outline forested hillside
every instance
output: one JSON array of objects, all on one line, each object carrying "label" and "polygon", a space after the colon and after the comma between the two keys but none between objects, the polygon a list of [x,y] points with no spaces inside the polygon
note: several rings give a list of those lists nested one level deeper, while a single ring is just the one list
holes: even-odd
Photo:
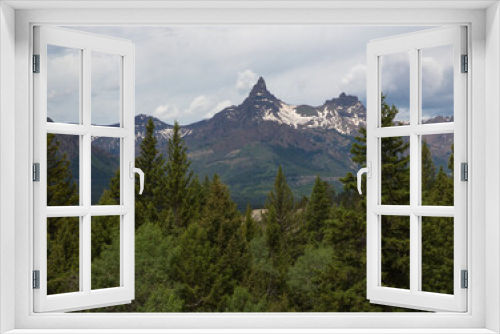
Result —
[{"label": "forested hillside", "polygon": [[[239,211],[226,184],[215,174],[200,178],[193,172],[179,124],[175,124],[168,142],[166,154],[159,154],[153,121],[149,120],[135,165],[145,172],[147,180],[143,195],[139,195],[136,186],[135,255],[136,286],[135,299],[129,304],[93,310],[90,312],[347,312],[406,311],[402,309],[371,304],[366,298],[366,198],[357,193],[355,176],[348,172],[341,180],[344,190],[335,192],[332,184],[317,176],[312,191],[308,197],[296,198],[287,179],[287,169],[282,166],[275,169],[274,185],[267,190],[262,218],[252,217],[250,205],[244,213]],[[78,218],[51,218],[48,225],[48,288],[50,294],[74,291],[79,287],[78,276]],[[453,293],[453,221],[448,218],[423,219],[423,291]],[[97,217],[92,219],[92,289],[119,286],[119,225],[116,217]],[[386,286],[409,288],[409,224],[406,217],[382,217],[382,283]],[[397,137],[382,140],[382,202],[392,204],[409,204],[409,171],[408,142]],[[77,188],[72,182],[68,156],[57,154],[59,145],[56,138],[48,136],[49,173],[48,204],[53,205],[77,198]],[[422,150],[424,204],[453,205],[453,173],[446,172],[442,164],[438,169],[425,140]],[[366,131],[362,126],[350,151],[353,165],[364,166],[366,162]],[[100,200],[100,204],[119,204],[119,175],[115,174]],[[398,109],[383,102],[383,125],[393,125]],[[446,166],[453,172],[453,153]]]}]

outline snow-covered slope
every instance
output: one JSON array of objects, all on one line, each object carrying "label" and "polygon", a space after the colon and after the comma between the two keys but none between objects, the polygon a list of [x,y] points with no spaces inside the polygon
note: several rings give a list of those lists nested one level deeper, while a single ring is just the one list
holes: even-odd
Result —
[{"label": "snow-covered slope", "polygon": [[288,125],[295,128],[315,128],[334,129],[343,134],[351,134],[352,131],[357,130],[360,125],[366,125],[365,108],[359,100],[354,104],[344,108],[325,105],[315,108],[312,114],[305,114],[300,112],[300,107],[307,107],[305,106],[288,105],[282,101],[278,113],[271,110],[266,110],[262,118],[266,121],[272,121]]}]

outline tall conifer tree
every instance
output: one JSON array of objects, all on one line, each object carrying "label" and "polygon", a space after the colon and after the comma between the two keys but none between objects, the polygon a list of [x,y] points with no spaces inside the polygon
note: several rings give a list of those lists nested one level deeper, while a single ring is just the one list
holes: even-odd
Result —
[{"label": "tall conifer tree", "polygon": [[158,142],[154,134],[155,126],[152,118],[149,118],[146,127],[146,132],[143,140],[141,144],[141,154],[136,159],[136,167],[140,168],[145,174],[145,183],[144,190],[142,195],[138,195],[138,189],[139,185],[136,182],[136,227],[140,226],[147,220],[154,222],[158,222],[162,212],[165,208],[165,203],[164,190],[162,186],[165,178],[165,160],[162,154],[158,150],[157,146]]},{"label": "tall conifer tree", "polygon": [[431,152],[428,145],[425,139],[422,143],[422,205],[428,205],[429,197],[431,190],[432,190],[436,175],[436,168],[433,161]]},{"label": "tall conifer tree", "polygon": [[325,223],[329,216],[332,203],[329,195],[326,183],[317,176],[312,192],[311,197],[307,205],[306,214],[306,229],[310,239],[319,242],[323,239]]},{"label": "tall conifer tree", "polygon": [[166,167],[167,175],[165,188],[166,194],[166,203],[173,213],[174,221],[177,227],[186,227],[191,217],[189,188],[193,173],[190,169],[190,162],[187,156],[187,148],[181,136],[180,126],[177,121],[174,124],[172,136],[169,138],[167,150],[168,156]]}]

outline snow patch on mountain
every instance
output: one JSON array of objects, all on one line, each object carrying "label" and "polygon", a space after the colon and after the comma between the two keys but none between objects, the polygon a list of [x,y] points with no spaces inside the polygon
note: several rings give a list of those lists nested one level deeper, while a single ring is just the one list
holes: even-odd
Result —
[{"label": "snow patch on mountain", "polygon": [[[173,128],[167,128],[165,129],[164,129],[157,131],[157,136],[165,139],[169,139],[172,136],[173,132]],[[180,133],[181,137],[187,136],[188,135],[192,133],[192,130],[190,129],[186,129],[181,127]]]},{"label": "snow patch on mountain", "polygon": [[284,124],[289,125],[297,129],[299,125],[304,125],[310,121],[310,117],[305,117],[299,114],[296,109],[298,107],[293,105],[288,105],[282,102],[280,108],[276,116],[270,109],[266,110],[262,118],[266,121],[272,121],[277,122],[280,124]]},{"label": "snow patch on mountain", "polygon": [[265,121],[271,121],[291,126],[296,129],[303,128],[315,128],[334,129],[343,134],[350,134],[353,130],[357,130],[360,125],[365,125],[366,121],[363,117],[359,117],[359,111],[365,108],[359,101],[353,105],[346,108],[339,107],[333,108],[329,105],[325,105],[314,109],[313,115],[307,115],[301,114],[298,110],[298,106],[294,105],[289,105],[281,101],[279,111],[274,113],[272,109],[265,109],[262,118]]}]

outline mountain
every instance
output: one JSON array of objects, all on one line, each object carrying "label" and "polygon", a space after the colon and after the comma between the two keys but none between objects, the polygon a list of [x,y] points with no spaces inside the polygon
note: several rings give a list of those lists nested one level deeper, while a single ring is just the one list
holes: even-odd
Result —
[{"label": "mountain", "polygon": [[[275,96],[269,91],[263,78],[259,78],[247,97],[238,105],[228,107],[215,114],[212,118],[181,127],[181,134],[187,145],[192,168],[202,178],[206,175],[218,174],[225,183],[229,185],[233,198],[242,210],[248,202],[255,208],[262,207],[271,188],[279,166],[282,166],[289,183],[298,198],[309,194],[317,174],[340,189],[339,178],[344,176],[347,172],[356,172],[357,166],[350,160],[350,149],[360,126],[366,126],[366,109],[357,97],[343,93],[337,97],[325,101],[321,106],[297,105],[288,104]],[[146,124],[149,118],[153,118],[159,151],[166,155],[167,142],[172,132],[173,126],[151,116],[140,114],[135,117],[136,135],[136,154],[140,154],[140,145],[144,137]],[[442,157],[449,154],[453,137],[449,135],[436,135],[425,137],[432,150]],[[118,143],[106,138],[94,138],[92,144],[110,153],[119,152]],[[423,121],[427,123],[450,121],[454,119],[439,117]],[[435,162],[446,167],[447,160],[443,158]]]},{"label": "mountain", "polygon": [[[195,172],[200,176],[218,174],[230,187],[234,199],[242,208],[248,201],[255,207],[262,206],[274,180],[279,164],[283,167],[289,182],[297,196],[309,195],[314,179],[318,175],[331,182],[336,182],[349,171],[353,171],[356,167],[351,161],[349,150],[360,125],[365,125],[366,110],[357,97],[343,94],[319,106],[291,105],[280,100],[267,89],[264,79],[260,78],[241,105],[227,107],[211,118],[182,127],[182,135],[188,147],[188,154]],[[157,131],[156,135],[161,153],[166,153],[166,146],[172,127],[153,117]],[[150,116],[143,114],[136,116],[136,148],[138,153],[145,129],[145,125]]]}]

